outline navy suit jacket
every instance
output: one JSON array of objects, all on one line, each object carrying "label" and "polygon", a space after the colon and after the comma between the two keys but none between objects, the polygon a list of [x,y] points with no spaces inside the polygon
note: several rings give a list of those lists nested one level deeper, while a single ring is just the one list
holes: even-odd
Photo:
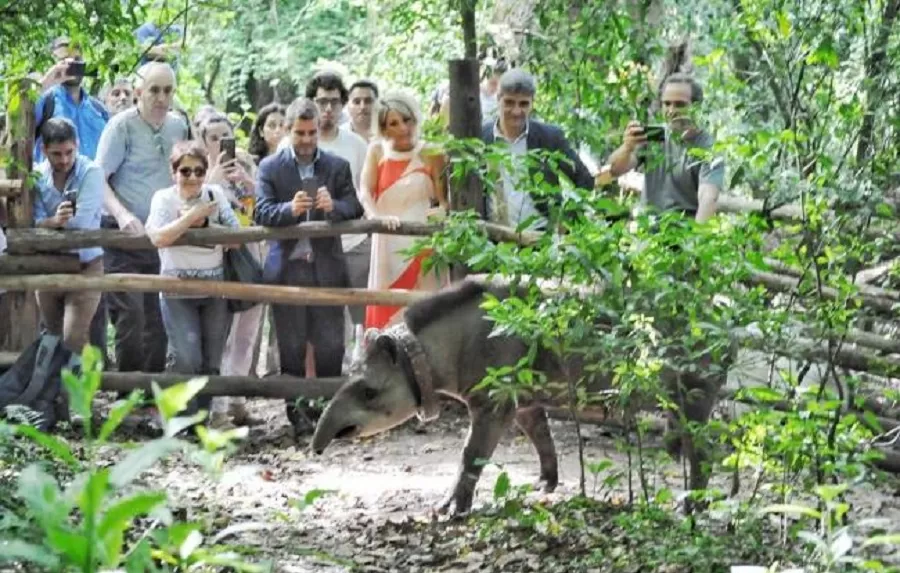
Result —
[{"label": "navy suit jacket", "polygon": [[[571,165],[563,161],[558,162],[558,169],[562,172],[578,187],[588,190],[594,189],[594,179],[586,167],[568,142],[562,130],[556,126],[529,119],[526,141],[527,150],[542,149],[561,152],[571,161]],[[559,186],[559,178],[548,163],[543,161],[539,169],[543,174],[544,181],[555,186]],[[497,120],[484,122],[482,130],[482,141],[489,145],[495,142],[494,128]],[[537,201],[535,206],[545,216],[549,216],[549,208],[544,201]],[[488,213],[487,196],[485,194],[485,213]]]},{"label": "navy suit jacket", "polygon": [[[256,188],[257,202],[254,212],[254,220],[259,225],[273,227],[291,226],[306,221],[306,214],[296,218],[291,212],[291,202],[297,191],[302,189],[302,180],[290,149],[286,148],[265,158],[258,167]],[[330,214],[314,208],[310,213],[310,219],[336,222],[360,218],[363,213],[353,182],[349,163],[344,159],[320,149],[319,156],[314,165],[314,174],[327,189],[331,195],[334,207]],[[310,239],[314,257],[315,278],[313,284],[320,286],[350,287],[349,280],[340,236]],[[270,241],[270,248],[264,267],[264,280],[271,284],[284,284],[285,269],[290,264],[305,265],[300,261],[292,261],[288,259],[298,240]]]}]

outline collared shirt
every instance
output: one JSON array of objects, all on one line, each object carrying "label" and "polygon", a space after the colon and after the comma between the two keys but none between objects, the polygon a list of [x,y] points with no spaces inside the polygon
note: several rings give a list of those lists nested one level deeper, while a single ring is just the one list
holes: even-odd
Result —
[{"label": "collared shirt", "polygon": [[[364,139],[353,131],[349,125],[343,125],[338,128],[336,137],[329,141],[319,138],[319,148],[345,159],[350,165],[354,187],[358,191],[360,187],[360,179],[367,152],[368,145]],[[341,236],[342,246],[345,253],[350,251],[363,242],[369,236],[365,234],[346,234]]]},{"label": "collared shirt", "polygon": [[170,112],[161,128],[155,129],[141,117],[137,108],[131,108],[112,117],[101,138],[96,161],[102,169],[117,197],[124,207],[142,222],[146,222],[153,194],[158,190],[170,187],[174,184],[169,158],[175,142],[187,139],[188,131],[186,123],[179,115]]},{"label": "collared shirt", "polygon": [[547,221],[536,208],[533,199],[527,191],[518,191],[522,179],[527,181],[528,173],[526,162],[521,158],[527,154],[527,139],[531,123],[526,122],[525,130],[513,141],[509,140],[501,133],[498,119],[494,126],[494,140],[506,142],[511,153],[512,172],[501,166],[503,198],[491,197],[490,203],[494,219],[500,223],[514,227],[525,220],[535,215],[539,218],[531,225],[530,230],[540,230],[546,227]]},{"label": "collared shirt", "polygon": [[293,145],[288,144],[287,147],[294,162],[297,167],[300,178],[310,178],[314,176],[315,163],[320,159],[320,149],[317,147],[312,161],[305,163],[299,161],[294,150]]},{"label": "collared shirt", "polygon": [[[53,117],[60,117],[68,119],[75,125],[78,139],[79,153],[95,160],[100,137],[109,119],[108,111],[92,98],[84,88],[80,88],[80,102],[76,103],[67,89],[64,85],[57,85],[46,91],[39,99],[35,106],[35,120],[38,125],[44,120],[43,115],[46,98],[54,98]],[[33,157],[35,165],[44,160],[39,136],[35,142]]]},{"label": "collared shirt", "polygon": [[[35,224],[55,215],[59,206],[63,201],[63,192],[76,190],[76,213],[66,224],[65,229],[99,229],[104,193],[103,173],[99,166],[84,155],[79,155],[72,170],[67,177],[63,190],[58,190],[54,184],[52,167],[48,161],[42,162],[36,169],[39,175],[37,185],[38,195],[35,200],[33,213]],[[81,263],[87,263],[104,254],[101,247],[92,247],[77,250]]]}]

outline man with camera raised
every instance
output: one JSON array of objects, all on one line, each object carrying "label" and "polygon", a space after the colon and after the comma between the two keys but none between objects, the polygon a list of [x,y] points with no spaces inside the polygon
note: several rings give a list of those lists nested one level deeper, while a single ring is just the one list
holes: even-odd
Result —
[{"label": "man with camera raised", "polygon": [[[708,156],[715,139],[697,124],[695,117],[703,98],[702,86],[688,74],[677,73],[666,77],[660,88],[660,102],[667,124],[659,126],[644,126],[635,120],[629,123],[624,133],[624,142],[609,158],[610,174],[617,178],[640,166],[645,174],[641,202],[660,211],[677,210],[701,223],[716,214],[718,194],[724,186],[725,163],[721,158]],[[653,146],[657,146],[658,153],[653,153]]]}]

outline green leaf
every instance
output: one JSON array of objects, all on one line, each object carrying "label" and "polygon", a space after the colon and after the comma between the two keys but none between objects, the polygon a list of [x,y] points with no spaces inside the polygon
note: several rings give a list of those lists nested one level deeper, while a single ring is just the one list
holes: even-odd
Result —
[{"label": "green leaf", "polygon": [[51,570],[59,570],[59,559],[52,553],[47,551],[45,547],[27,543],[20,540],[13,539],[9,540],[0,540],[0,562],[16,562],[25,561],[45,567]]},{"label": "green leaf", "polygon": [[774,504],[765,507],[760,510],[760,514],[775,513],[780,513],[789,515],[810,517],[816,519],[821,519],[821,514],[819,511],[803,506],[787,504]]},{"label": "green leaf", "polygon": [[60,527],[52,527],[47,532],[47,540],[52,548],[59,554],[64,555],[70,563],[79,565],[81,570],[86,571],[92,571],[96,570],[95,563],[87,563],[88,559],[88,555],[89,541],[82,535]]},{"label": "green leaf", "polygon": [[69,512],[67,504],[63,502],[61,492],[55,479],[47,473],[37,464],[31,464],[20,473],[17,493],[19,498],[23,500],[37,520],[44,525],[64,522]]},{"label": "green leaf", "polygon": [[35,427],[23,424],[12,427],[16,433],[29,439],[51,452],[56,459],[64,462],[73,468],[81,468],[81,463],[76,458],[67,444],[61,439],[53,435],[42,432]]},{"label": "green leaf", "polygon": [[495,500],[503,499],[507,496],[511,488],[511,482],[507,472],[503,471],[498,476],[495,482],[493,493]]},{"label": "green leaf", "polygon": [[111,567],[117,565],[121,556],[124,539],[124,533],[131,525],[135,518],[149,514],[161,504],[165,503],[167,497],[164,492],[142,492],[121,500],[107,509],[98,527],[97,532],[98,537],[103,540],[106,547],[107,565]]},{"label": "green leaf", "polygon": [[159,386],[154,380],[152,387],[155,402],[160,413],[164,420],[168,420],[187,408],[189,403],[207,383],[208,377],[195,377],[186,382],[173,385],[163,390]]},{"label": "green leaf", "polygon": [[866,547],[874,545],[896,545],[900,546],[900,533],[896,534],[892,534],[878,535],[870,537],[863,542],[862,547]]},{"label": "green leaf", "polygon": [[182,560],[186,560],[202,545],[203,539],[203,535],[196,529],[190,532],[179,548],[179,555]]},{"label": "green leaf", "polygon": [[121,488],[128,484],[167,455],[182,448],[181,442],[171,438],[165,438],[146,443],[138,449],[131,452],[122,460],[114,466],[110,474],[110,484],[116,488]]},{"label": "green leaf", "polygon": [[143,397],[143,392],[139,390],[134,390],[125,400],[117,402],[110,411],[107,419],[102,426],[97,439],[100,442],[105,442],[119,426],[127,416],[141,401]]},{"label": "green leaf", "polygon": [[104,468],[89,474],[77,499],[78,506],[81,510],[82,516],[86,519],[98,520],[101,508],[108,488],[109,472],[109,468]]}]

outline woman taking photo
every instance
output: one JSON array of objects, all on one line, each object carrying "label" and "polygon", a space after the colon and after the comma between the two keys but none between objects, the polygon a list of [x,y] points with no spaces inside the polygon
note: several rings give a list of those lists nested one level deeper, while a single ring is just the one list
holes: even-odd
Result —
[{"label": "woman taking photo", "polygon": [[[205,148],[192,140],[175,143],[170,158],[175,185],[158,191],[154,194],[145,228],[151,241],[159,250],[160,275],[195,280],[224,280],[223,246],[171,246],[189,229],[219,226],[238,227],[238,222],[229,202],[220,188],[203,184],[209,167]],[[224,297],[161,294],[160,304],[163,321],[169,343],[170,371],[185,375],[218,374],[231,317]],[[209,400],[193,401],[191,410],[196,409],[197,405],[208,406]]]},{"label": "woman taking photo", "polygon": [[[396,93],[387,95],[380,101],[375,119],[380,140],[373,143],[369,148],[360,183],[360,198],[367,218],[387,218],[392,226],[398,225],[400,220],[426,222],[429,216],[445,213],[448,207],[442,174],[445,162],[442,154],[426,145],[421,139],[421,113],[415,99],[404,94]],[[374,234],[373,239],[372,261],[368,289],[382,289],[437,290],[442,282],[435,273],[424,274],[420,268],[427,253],[421,253],[410,259],[401,252],[412,246],[417,238],[397,235]],[[400,307],[368,306],[366,316],[366,328],[382,329],[397,320],[400,315]]]}]

